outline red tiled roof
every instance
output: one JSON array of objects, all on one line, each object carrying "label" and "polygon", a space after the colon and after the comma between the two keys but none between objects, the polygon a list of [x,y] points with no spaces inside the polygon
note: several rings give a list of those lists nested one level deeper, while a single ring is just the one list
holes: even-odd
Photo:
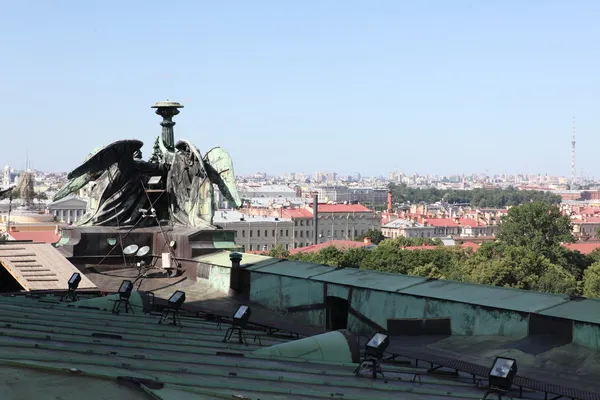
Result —
[{"label": "red tiled roof", "polygon": [[443,226],[453,227],[458,226],[454,219],[450,218],[428,218],[424,220],[428,225],[432,226],[445,227]]},{"label": "red tiled roof", "polygon": [[12,238],[16,240],[31,240],[35,242],[40,242],[53,244],[58,242],[62,236],[60,234],[56,234],[54,230],[51,231],[14,231],[9,233]]},{"label": "red tiled roof", "polygon": [[563,243],[562,246],[572,251],[578,251],[582,253],[583,254],[589,254],[595,250],[596,249],[600,248],[600,242],[589,242],[585,243]]},{"label": "red tiled roof", "polygon": [[294,219],[299,218],[312,218],[313,215],[312,212],[306,209],[302,208],[294,208],[290,209],[285,209],[282,211],[283,217],[288,218]]},{"label": "red tiled roof", "polygon": [[439,245],[423,245],[419,246],[407,246],[401,248],[404,250],[431,250],[439,248],[445,246]]},{"label": "red tiled roof", "polygon": [[468,218],[460,218],[460,225],[465,226],[469,226],[474,227],[479,226],[479,222],[474,219]]},{"label": "red tiled roof", "polygon": [[366,243],[362,242],[346,240],[331,240],[326,242],[310,246],[299,248],[292,249],[289,254],[304,253],[317,252],[323,249],[331,246],[335,247],[340,250],[346,250],[350,248],[358,248],[370,245],[370,243]]},{"label": "red tiled roof", "polygon": [[342,213],[363,212],[371,212],[373,211],[363,205],[359,204],[319,204],[318,209],[319,212],[332,213]]}]

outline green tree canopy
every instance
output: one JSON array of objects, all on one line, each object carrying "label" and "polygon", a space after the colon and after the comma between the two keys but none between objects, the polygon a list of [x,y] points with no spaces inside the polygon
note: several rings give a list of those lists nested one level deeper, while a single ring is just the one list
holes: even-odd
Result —
[{"label": "green tree canopy", "polygon": [[365,233],[361,235],[356,238],[357,241],[362,241],[366,238],[370,239],[372,243],[377,244],[384,240],[385,238],[381,230],[374,229],[370,229]]},{"label": "green tree canopy", "polygon": [[552,260],[556,259],[556,249],[560,246],[561,242],[573,242],[574,238],[571,234],[571,224],[568,216],[561,215],[557,206],[541,202],[533,202],[511,208],[503,219],[497,236],[499,241],[504,245],[522,247],[530,249],[536,253],[543,255]]},{"label": "green tree canopy", "polygon": [[432,203],[443,200],[449,203],[467,203],[475,207],[498,208],[504,208],[508,206],[514,206],[534,201],[540,201],[552,204],[558,204],[561,200],[560,196],[550,192],[538,191],[519,190],[513,187],[493,189],[484,189],[480,188],[469,190],[442,190],[435,188],[411,188],[404,184],[398,184],[390,183],[389,188],[392,192],[392,197],[395,203],[399,203],[406,202],[417,203],[421,202]]},{"label": "green tree canopy", "polygon": [[583,286],[583,295],[587,297],[596,298],[600,298],[600,262],[596,262],[586,269],[584,273]]}]

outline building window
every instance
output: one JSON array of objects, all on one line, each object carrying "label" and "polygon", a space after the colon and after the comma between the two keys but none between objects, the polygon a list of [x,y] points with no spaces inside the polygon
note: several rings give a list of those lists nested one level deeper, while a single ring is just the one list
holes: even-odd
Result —
[{"label": "building window", "polygon": [[250,228],[249,233],[250,237],[253,237],[253,232]]},{"label": "building window", "polygon": [[305,232],[301,231],[300,232],[300,237],[303,237],[303,233]]},{"label": "building window", "polygon": [[265,228],[264,235],[264,237],[267,237],[268,236],[268,232]]},{"label": "building window", "polygon": [[285,232],[285,236],[288,237],[289,237],[289,232],[286,228]]},{"label": "building window", "polygon": [[242,233],[242,237],[245,237],[246,236],[245,233],[247,231],[243,230],[241,231]]},{"label": "building window", "polygon": [[252,251],[253,249],[253,245],[249,245],[249,250]]},{"label": "building window", "polygon": [[272,237],[275,237],[276,236],[276,232],[274,228],[272,231]]},{"label": "building window", "polygon": [[283,237],[283,230],[280,230],[280,237]]},{"label": "building window", "polygon": [[300,226],[304,226],[304,221],[302,220],[300,220]]},{"label": "building window", "polygon": [[257,237],[260,237],[260,231],[261,230],[257,229]]}]

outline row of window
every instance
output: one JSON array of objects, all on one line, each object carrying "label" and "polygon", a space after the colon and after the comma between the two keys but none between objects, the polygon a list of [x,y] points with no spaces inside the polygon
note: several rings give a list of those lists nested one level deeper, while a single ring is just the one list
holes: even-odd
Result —
[{"label": "row of window", "polygon": [[[352,230],[333,230],[333,237],[337,239],[339,231],[340,237],[345,237],[349,238],[353,237]],[[257,229],[256,231],[252,230],[249,230],[249,237],[253,237],[255,231],[256,233],[256,237],[261,237],[261,231],[265,238],[269,237],[269,230],[267,229],[263,230]],[[313,238],[313,231],[309,230],[310,231],[295,231],[293,236],[302,238],[304,237],[309,238]],[[280,229],[278,237],[289,237],[289,229],[284,229],[286,230]],[[325,235],[325,231],[321,230],[320,233],[320,237],[328,238],[332,237],[331,230],[327,230]],[[271,236],[270,237],[276,237],[276,230],[272,229],[270,232]],[[246,236],[246,230],[241,230],[241,234],[244,239]],[[359,230],[354,230],[354,237],[357,237],[359,234]],[[365,234],[365,229],[360,230],[360,234]],[[237,231],[234,233],[237,238]]]},{"label": "row of window", "polygon": [[[249,245],[248,246],[248,250],[251,251],[268,251],[272,249],[272,248],[276,246],[275,244],[265,244],[263,245],[259,244],[255,245],[251,244]],[[312,245],[312,243],[299,243],[294,247],[299,248],[307,246]],[[291,249],[289,244],[285,244],[285,249],[287,250]],[[242,252],[246,251],[246,245],[242,245],[241,248],[242,248]]]}]

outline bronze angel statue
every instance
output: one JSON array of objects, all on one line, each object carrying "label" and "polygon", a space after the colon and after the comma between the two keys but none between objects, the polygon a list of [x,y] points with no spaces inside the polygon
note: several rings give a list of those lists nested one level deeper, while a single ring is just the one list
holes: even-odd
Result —
[{"label": "bronze angel statue", "polygon": [[[186,140],[181,140],[174,144],[172,118],[182,106],[172,102],[160,102],[155,105],[156,113],[163,117],[163,131],[158,140],[160,156],[152,161],[142,161],[141,149],[144,144],[138,140],[121,140],[95,150],[86,159],[82,165],[69,173],[67,184],[56,193],[53,200],[57,201],[78,191],[89,183],[94,181],[86,213],[74,224],[78,226],[155,226],[157,219],[168,219],[175,224],[208,229],[215,228],[212,224],[216,208],[213,184],[217,187],[234,208],[241,207],[241,200],[236,186],[232,160],[228,153],[220,147],[215,147],[202,156],[196,146]],[[158,176],[166,183],[166,197],[160,202],[154,202],[145,189],[148,185],[150,178]],[[143,218],[151,208],[158,218]]]}]

